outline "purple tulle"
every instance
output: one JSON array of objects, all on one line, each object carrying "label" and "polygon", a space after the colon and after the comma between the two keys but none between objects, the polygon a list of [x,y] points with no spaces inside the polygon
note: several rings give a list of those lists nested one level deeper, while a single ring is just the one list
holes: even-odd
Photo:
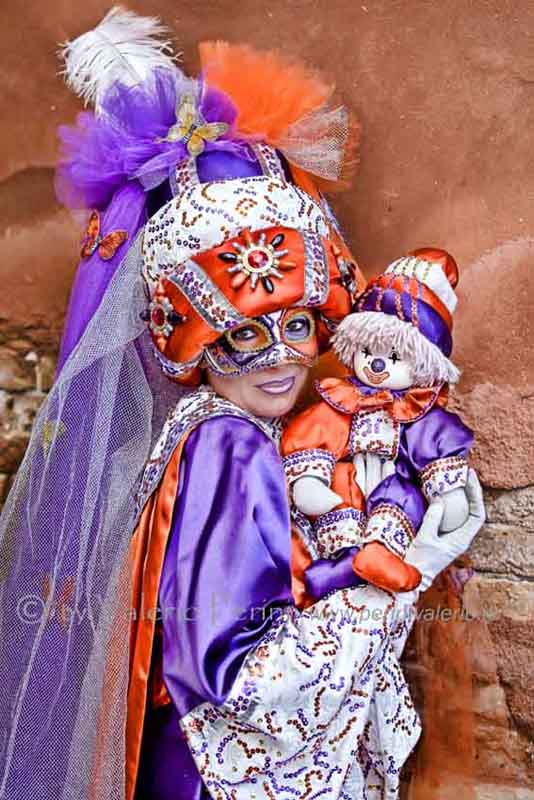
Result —
[{"label": "purple tulle", "polygon": [[104,97],[100,114],[82,112],[78,117],[76,127],[62,126],[58,130],[63,149],[56,179],[56,190],[59,201],[70,208],[105,208],[117,190],[132,179],[138,179],[146,190],[153,188],[167,178],[171,169],[189,155],[184,141],[173,142],[161,141],[176,122],[176,109],[185,94],[201,95],[200,112],[206,122],[224,122],[230,127],[223,136],[212,142],[205,141],[205,151],[216,150],[228,151],[246,159],[250,158],[250,152],[244,140],[236,138],[235,123],[238,111],[228,97],[219,91],[187,78],[181,72],[159,69],[143,84],[131,87],[116,82]]}]

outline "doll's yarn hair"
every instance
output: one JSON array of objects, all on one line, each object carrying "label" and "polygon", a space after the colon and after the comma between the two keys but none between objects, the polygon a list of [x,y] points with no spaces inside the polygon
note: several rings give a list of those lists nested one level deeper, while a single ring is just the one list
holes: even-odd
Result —
[{"label": "doll's yarn hair", "polygon": [[359,350],[366,347],[375,352],[380,353],[395,350],[401,358],[409,361],[413,365],[414,385],[421,386],[429,386],[439,383],[457,383],[461,372],[437,347],[424,337],[416,327],[409,322],[400,320],[396,317],[382,313],[363,311],[350,314],[341,322],[333,339],[333,347],[338,357],[344,365],[352,369],[354,358]]}]

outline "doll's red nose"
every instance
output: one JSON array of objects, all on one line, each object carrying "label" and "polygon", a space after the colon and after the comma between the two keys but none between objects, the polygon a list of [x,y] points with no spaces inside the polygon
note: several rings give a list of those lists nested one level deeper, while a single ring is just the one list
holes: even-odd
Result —
[{"label": "doll's red nose", "polygon": [[370,366],[372,371],[376,373],[380,373],[384,371],[386,367],[385,361],[380,358],[376,358],[372,360]]}]

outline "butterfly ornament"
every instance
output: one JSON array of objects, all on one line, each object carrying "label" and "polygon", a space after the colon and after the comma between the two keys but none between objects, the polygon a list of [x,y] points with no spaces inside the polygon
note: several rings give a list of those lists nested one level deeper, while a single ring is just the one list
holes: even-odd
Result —
[{"label": "butterfly ornament", "polygon": [[86,231],[81,243],[81,256],[83,259],[90,258],[98,248],[98,253],[101,259],[106,260],[110,260],[115,254],[117,250],[128,238],[128,232],[124,230],[116,230],[109,233],[104,236],[101,235],[101,224],[99,212],[95,210],[91,214]]},{"label": "butterfly ornament", "polygon": [[226,133],[229,127],[227,123],[206,123],[197,109],[192,95],[185,95],[176,109],[176,123],[169,128],[166,136],[155,141],[162,142],[176,142],[181,141],[185,144],[190,155],[196,157],[204,151],[206,142],[215,141]]}]

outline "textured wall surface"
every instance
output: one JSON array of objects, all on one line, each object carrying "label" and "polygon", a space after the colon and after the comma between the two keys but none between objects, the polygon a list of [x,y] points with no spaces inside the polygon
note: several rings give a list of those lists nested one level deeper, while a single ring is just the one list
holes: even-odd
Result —
[{"label": "textured wall surface", "polygon": [[[134,11],[160,14],[175,31],[185,68],[197,69],[196,41],[203,38],[245,39],[260,47],[278,46],[325,70],[338,83],[342,97],[358,113],[363,127],[360,171],[354,190],[334,199],[334,206],[364,270],[370,276],[406,250],[432,244],[448,248],[461,265],[460,306],[456,318],[455,357],[465,373],[452,401],[477,433],[475,461],[487,490],[489,519],[471,554],[477,573],[466,589],[465,602],[473,619],[469,632],[474,685],[471,703],[475,714],[477,793],[479,800],[534,799],[534,625],[534,219],[534,151],[531,132],[534,128],[534,4],[529,0],[285,0],[199,0],[195,3],[148,0],[129,4]],[[78,226],[54,201],[55,126],[73,120],[79,106],[57,76],[56,42],[74,37],[96,23],[109,8],[109,2],[51,0],[45,5],[31,0],[5,5],[0,33],[0,96],[2,112],[0,174],[0,503],[24,451],[36,408],[50,384],[77,251]],[[449,796],[441,789],[427,795],[434,800]]]}]

